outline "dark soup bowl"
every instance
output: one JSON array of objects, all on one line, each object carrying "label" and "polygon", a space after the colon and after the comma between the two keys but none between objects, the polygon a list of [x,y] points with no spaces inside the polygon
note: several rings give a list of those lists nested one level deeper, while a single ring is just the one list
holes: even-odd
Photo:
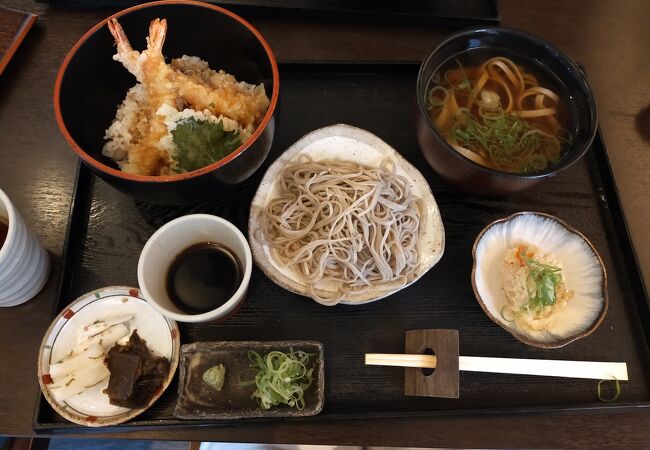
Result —
[{"label": "dark soup bowl", "polygon": [[[72,149],[92,171],[113,187],[140,200],[161,204],[189,204],[211,199],[236,190],[238,184],[250,177],[262,164],[268,154],[274,137],[279,88],[279,76],[276,60],[267,42],[253,26],[238,16],[223,8],[200,2],[176,0],[165,0],[135,6],[119,12],[97,24],[78,41],[66,56],[57,76],[54,93],[55,114],[60,130]],[[184,55],[196,56],[209,63],[211,69],[224,71],[235,76],[237,80],[257,85],[263,83],[270,103],[251,136],[231,153],[219,160],[196,170],[163,176],[136,175],[124,172],[109,158],[102,154],[105,134],[128,90],[136,84],[136,78],[119,62],[112,59],[117,47],[107,25],[111,18],[117,18],[134,49],[141,51],[145,49],[150,24],[155,18],[167,19],[167,30],[163,50],[166,62]]]},{"label": "dark soup bowl", "polygon": [[[416,120],[417,136],[422,153],[435,171],[450,185],[468,193],[491,196],[504,195],[527,189],[569,167],[584,155],[593,141],[597,128],[597,112],[592,92],[581,69],[567,56],[540,38],[520,31],[502,28],[479,28],[460,32],[451,36],[439,45],[422,63],[417,80],[417,116]],[[431,87],[438,83],[455,82],[444,78],[445,74],[451,77],[450,69],[463,69],[455,73],[462,74],[496,56],[507,57],[527,73],[531,74],[538,80],[541,87],[545,87],[557,94],[556,105],[543,103],[529,108],[556,108],[562,127],[558,129],[557,137],[562,144],[560,153],[554,153],[553,162],[544,167],[535,170],[528,168],[519,173],[500,170],[494,163],[489,167],[466,157],[450,145],[434,123],[438,110],[429,111],[434,102],[429,97]],[[477,80],[473,85],[470,81],[467,98],[475,88],[481,89]],[[518,83],[524,89],[529,89],[528,81]],[[447,136],[458,131],[452,128],[446,130]],[[508,75],[496,68],[503,80]],[[527,101],[536,102],[536,95],[531,95]],[[432,108],[440,107],[439,98],[433,97],[438,104]],[[463,88],[459,81],[455,88]],[[537,117],[533,122],[543,120]],[[467,131],[461,127],[460,133]],[[550,101],[544,97],[543,102]],[[519,108],[515,105],[513,112]]]}]

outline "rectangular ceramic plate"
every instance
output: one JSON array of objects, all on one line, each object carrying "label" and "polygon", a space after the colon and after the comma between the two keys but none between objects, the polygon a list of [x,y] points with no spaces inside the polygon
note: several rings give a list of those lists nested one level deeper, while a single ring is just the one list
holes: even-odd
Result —
[{"label": "rectangular ceramic plate", "polygon": [[[235,419],[261,417],[300,417],[316,415],[322,410],[324,399],[324,365],[322,344],[311,341],[270,341],[266,342],[252,341],[222,342],[198,342],[181,346],[178,397],[173,416],[183,419]],[[241,386],[239,380],[249,378],[248,371],[250,364],[247,354],[249,350],[257,351],[262,357],[272,350],[287,352],[292,350],[297,351],[304,351],[313,355],[309,361],[308,368],[313,367],[313,382],[305,392],[305,406],[302,410],[284,405],[274,406],[267,410],[262,409],[258,404],[257,399],[251,396],[256,386]],[[221,363],[226,369],[225,381],[221,391],[217,391],[207,385],[201,378],[204,371]]]}]

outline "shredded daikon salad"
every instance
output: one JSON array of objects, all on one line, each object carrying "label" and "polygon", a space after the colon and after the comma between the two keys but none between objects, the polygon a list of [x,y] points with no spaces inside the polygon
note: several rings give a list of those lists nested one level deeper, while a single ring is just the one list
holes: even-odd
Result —
[{"label": "shredded daikon salad", "polygon": [[127,324],[133,319],[133,315],[123,315],[110,317],[95,321],[81,328],[77,334],[77,343],[64,358],[49,365],[49,374],[53,382],[48,388],[57,402],[62,403],[70,399],[107,380],[111,374],[104,363],[105,355],[111,347],[117,343],[129,338],[131,331]]},{"label": "shredded daikon salad", "polygon": [[301,351],[295,351],[293,349],[286,353],[279,351],[272,351],[263,356],[255,351],[248,351],[247,355],[250,362],[250,371],[256,374],[252,380],[244,380],[239,383],[243,386],[256,385],[256,390],[252,393],[252,398],[257,398],[261,409],[269,409],[273,406],[284,404],[301,410],[305,408],[304,394],[313,382],[313,366],[307,369],[307,365],[312,354]]}]

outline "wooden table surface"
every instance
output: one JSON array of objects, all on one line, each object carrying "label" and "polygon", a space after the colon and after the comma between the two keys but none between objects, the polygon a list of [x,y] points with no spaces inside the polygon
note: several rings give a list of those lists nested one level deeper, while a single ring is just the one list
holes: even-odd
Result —
[{"label": "wooden table surface", "polygon": [[[38,21],[0,79],[0,187],[13,199],[26,221],[53,257],[53,271],[50,281],[40,295],[22,306],[0,310],[0,435],[32,435],[32,413],[39,394],[35,367],[38,345],[52,317],[61,269],[61,256],[77,161],[60,134],[53,117],[52,96],[55,75],[66,52],[86,30],[113,11],[105,9],[78,9],[53,7],[25,0],[4,0],[2,4],[40,15]],[[647,44],[650,40],[650,3],[642,0],[624,2],[577,0],[571,2],[543,0],[524,2],[505,0],[501,2],[502,25],[518,28],[540,35],[585,66],[597,99],[600,123],[632,236],[646,284],[650,283],[650,204],[646,197],[650,189],[650,113],[640,114],[650,103],[650,61]],[[116,436],[145,439],[212,440],[219,441],[416,446],[421,447],[595,447],[599,446],[650,447],[650,411],[634,413],[466,417],[406,420],[332,421],[315,425],[305,421],[288,424],[233,424],[213,428],[137,431]],[[420,61],[449,30],[427,25],[374,24],[308,19],[250,16],[250,20],[266,36],[280,62],[317,59],[329,61],[363,60]]]}]

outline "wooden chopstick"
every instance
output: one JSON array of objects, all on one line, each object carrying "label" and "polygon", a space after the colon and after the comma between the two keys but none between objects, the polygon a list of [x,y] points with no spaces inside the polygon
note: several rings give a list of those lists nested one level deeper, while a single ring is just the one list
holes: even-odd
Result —
[{"label": "wooden chopstick", "polygon": [[365,364],[368,365],[393,366],[404,367],[427,368],[436,368],[437,364],[437,357],[432,355],[400,354],[365,354]]},{"label": "wooden chopstick", "polygon": [[[621,362],[603,362],[533,359],[459,356],[459,370],[464,371],[515,374],[575,378],[598,379],[616,379],[620,381],[628,380],[627,365]],[[420,368],[437,368],[437,356],[410,354],[365,354],[365,365],[375,365]]]}]

